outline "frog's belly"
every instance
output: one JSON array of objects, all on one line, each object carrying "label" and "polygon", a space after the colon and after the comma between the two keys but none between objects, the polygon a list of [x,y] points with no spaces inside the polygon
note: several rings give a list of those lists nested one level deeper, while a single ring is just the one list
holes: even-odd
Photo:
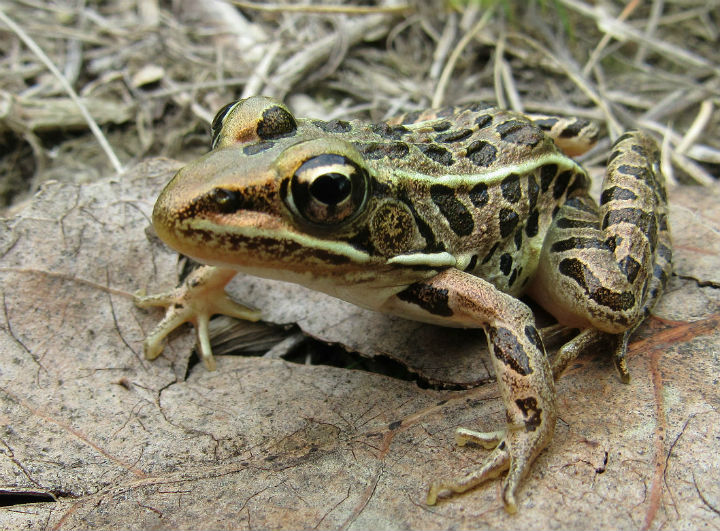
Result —
[{"label": "frog's belly", "polygon": [[[268,268],[245,267],[236,265],[232,269],[255,276],[299,284],[316,291],[322,292],[337,298],[367,309],[425,323],[447,327],[460,328],[482,328],[482,324],[476,320],[464,319],[454,314],[445,316],[431,313],[415,303],[402,300],[397,295],[415,283],[430,280],[441,271],[429,271],[421,272],[401,268],[390,272],[386,270],[380,273],[371,270],[360,274],[356,273],[346,277],[319,277],[308,271],[300,272]],[[504,291],[504,276],[489,268],[493,274],[483,280],[492,284],[497,289]],[[515,293],[509,294],[516,297],[521,290],[517,289]],[[225,264],[213,264],[221,267]]]},{"label": "frog's belly", "polygon": [[377,311],[411,320],[439,326],[455,328],[483,328],[482,324],[476,321],[459,321],[453,316],[446,317],[433,314],[421,308],[415,304],[406,302],[401,300],[396,297],[392,297]]}]

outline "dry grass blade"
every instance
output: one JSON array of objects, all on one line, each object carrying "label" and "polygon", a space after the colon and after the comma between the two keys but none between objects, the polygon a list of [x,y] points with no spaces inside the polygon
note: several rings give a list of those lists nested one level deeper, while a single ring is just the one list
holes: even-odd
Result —
[{"label": "dry grass blade", "polygon": [[338,5],[300,5],[278,4],[259,4],[252,2],[248,2],[233,0],[231,3],[241,8],[261,11],[287,13],[291,12],[302,13],[329,14],[366,15],[371,14],[406,14],[411,12],[415,9],[409,4],[403,4],[396,6],[360,6]]},{"label": "dry grass blade", "polygon": [[206,25],[211,28],[213,34],[210,38],[217,47],[220,62],[225,54],[237,54],[252,63],[263,59],[263,48],[270,38],[266,31],[260,26],[251,22],[239,11],[231,5],[223,0],[206,0],[202,2],[196,2],[192,0],[180,0],[179,4],[183,6],[183,12],[197,19],[200,24]]},{"label": "dry grass blade", "polygon": [[711,100],[704,100],[701,104],[699,111],[695,119],[676,148],[678,153],[685,154],[689,147],[695,143],[705,129],[712,117],[713,111],[713,104]]},{"label": "dry grass blade", "polygon": [[482,17],[476,23],[461,39],[450,55],[439,79],[433,96],[431,106],[434,108],[440,107],[444,100],[446,88],[452,74],[455,65],[462,52],[474,37],[477,34],[486,26],[492,16],[495,9],[491,8],[486,10]]},{"label": "dry grass blade", "polygon": [[[657,30],[661,15],[664,3],[664,0],[652,0],[652,4],[649,18],[645,26],[645,34],[649,36]],[[644,61],[648,51],[647,47],[645,45],[641,45],[636,53],[635,58],[636,63],[640,63]]]},{"label": "dry grass blade", "polygon": [[[671,176],[671,162],[675,164],[680,168],[696,182],[703,185],[710,185],[716,182],[716,178],[700,165],[691,160],[684,152],[679,152],[673,145],[677,146],[683,143],[683,138],[675,132],[672,128],[650,120],[642,119],[638,121],[638,126],[662,135],[663,139],[663,149],[665,160],[665,170],[667,174]],[[688,147],[686,153],[692,153],[694,158],[717,164],[720,160],[720,150],[705,147],[701,152],[707,157],[704,159],[696,156],[695,146],[692,148]],[[669,180],[677,182],[675,178],[670,176]],[[701,113],[700,120],[703,120],[704,113]]]},{"label": "dry grass blade", "polygon": [[[582,71],[583,76],[587,77],[595,66],[601,55],[610,41],[612,37],[606,33],[593,51],[590,57]],[[639,3],[639,0],[633,0],[627,4],[619,16],[617,21],[625,21],[631,13],[636,9]]]},{"label": "dry grass blade", "polygon": [[348,20],[343,23],[342,30],[321,38],[313,43],[305,45],[302,50],[296,53],[287,59],[276,68],[274,73],[268,80],[264,94],[281,98],[310,71],[319,64],[328,59],[340,41],[344,42],[345,46],[350,46],[362,40],[367,34],[387,25],[387,18],[382,15],[374,15],[358,20]]},{"label": "dry grass blade", "polygon": [[443,30],[433,54],[433,61],[429,71],[429,75],[431,79],[438,79],[442,72],[446,59],[450,53],[457,35],[458,26],[457,21],[458,17],[456,13],[450,13],[444,25]]},{"label": "dry grass blade", "polygon": [[630,25],[610,16],[601,7],[593,7],[577,0],[558,0],[565,6],[595,20],[598,28],[608,35],[621,41],[629,40],[637,42],[673,61],[682,66],[689,65],[708,70],[716,74],[720,74],[720,66],[694,53],[688,51],[675,45],[639,32]]},{"label": "dry grass blade", "polygon": [[671,153],[672,162],[680,168],[695,181],[700,184],[706,186],[711,186],[717,181],[712,175],[701,166],[682,154],[673,150]]},{"label": "dry grass blade", "polygon": [[695,144],[687,150],[687,154],[693,159],[710,164],[720,165],[720,149],[713,148],[709,146],[700,144]]},{"label": "dry grass blade", "polygon": [[624,128],[617,119],[611,109],[607,100],[600,95],[589,81],[569,61],[564,61],[558,58],[545,47],[536,41],[524,35],[516,34],[512,34],[508,36],[518,39],[526,43],[539,52],[553,63],[559,70],[563,71],[567,76],[589,99],[595,103],[602,112],[608,127],[611,138],[614,138],[620,135]]},{"label": "dry grass blade", "polygon": [[123,167],[106,138],[93,118],[75,91],[70,85],[65,77],[57,68],[52,61],[27,33],[11,19],[0,8],[0,18],[25,44],[45,65],[59,81],[64,89],[79,108],[90,129],[105,153],[118,174],[123,171]]},{"label": "dry grass blade", "polygon": [[[506,43],[506,34],[502,32],[499,39],[494,53],[495,59],[493,72],[494,76],[494,87],[497,100],[500,107],[513,109],[518,112],[524,112],[524,107],[520,95],[513,77],[510,65],[504,58],[504,54]],[[510,103],[506,102],[505,95],[507,95]]]},{"label": "dry grass blade", "polygon": [[72,131],[87,128],[87,120],[81,110],[83,106],[97,122],[118,124],[125,123],[131,119],[135,105],[131,103],[123,105],[99,98],[89,97],[81,99],[82,107],[78,106],[75,100],[68,98],[55,98],[48,100],[37,98],[27,98],[0,91],[0,101],[2,101],[2,121],[0,121],[0,133],[12,125],[12,121],[7,120],[8,116],[22,123],[22,129],[39,134],[52,132],[60,128]]}]

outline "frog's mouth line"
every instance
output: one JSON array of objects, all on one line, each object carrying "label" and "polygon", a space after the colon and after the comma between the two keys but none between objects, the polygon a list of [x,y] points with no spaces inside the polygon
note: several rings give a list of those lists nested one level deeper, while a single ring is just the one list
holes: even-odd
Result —
[{"label": "frog's mouth line", "polygon": [[257,266],[277,264],[281,265],[302,264],[306,267],[316,264],[321,265],[340,266],[353,264],[359,268],[372,261],[369,255],[344,242],[318,239],[301,233],[282,228],[265,229],[255,226],[223,226],[206,219],[195,219],[194,221],[182,223],[178,228],[160,228],[159,235],[169,245],[176,250],[205,262],[208,255],[212,255],[215,262],[220,262],[230,267],[248,264]]}]

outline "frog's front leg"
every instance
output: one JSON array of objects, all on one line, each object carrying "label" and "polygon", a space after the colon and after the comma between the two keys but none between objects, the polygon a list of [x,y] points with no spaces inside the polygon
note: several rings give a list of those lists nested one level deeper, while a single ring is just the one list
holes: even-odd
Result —
[{"label": "frog's front leg", "polygon": [[536,329],[532,312],[525,304],[513,297],[500,291],[487,281],[455,269],[449,269],[427,281],[415,283],[386,303],[386,309],[423,318],[429,318],[471,328],[485,328],[493,366],[507,411],[507,424],[504,432],[480,433],[461,428],[456,432],[459,445],[471,441],[495,448],[480,468],[457,480],[436,482],[429,489],[427,504],[434,504],[438,495],[444,491],[463,492],[509,469],[503,488],[503,501],[508,512],[516,512],[515,493],[535,458],[552,440],[556,419],[555,394],[552,374],[540,336]]},{"label": "frog's front leg", "polygon": [[236,274],[235,270],[208,266],[202,266],[192,272],[178,288],[162,294],[147,296],[136,294],[135,299],[136,305],[143,308],[157,306],[166,307],[167,311],[163,319],[146,338],[143,344],[146,358],[152,360],[159,356],[163,349],[163,340],[171,332],[186,321],[195,324],[201,360],[209,370],[215,370],[215,363],[210,344],[208,326],[210,318],[217,313],[246,320],[257,321],[260,317],[260,313],[235,302],[225,293],[225,286]]}]

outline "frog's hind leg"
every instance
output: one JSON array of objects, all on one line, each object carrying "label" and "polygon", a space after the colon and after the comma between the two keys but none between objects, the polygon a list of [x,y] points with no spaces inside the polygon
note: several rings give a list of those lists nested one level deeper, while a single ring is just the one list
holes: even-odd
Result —
[{"label": "frog's hind leg", "polygon": [[493,367],[506,409],[506,425],[502,432],[481,433],[461,428],[456,435],[457,443],[475,442],[494,449],[482,465],[465,476],[455,480],[436,481],[429,490],[426,502],[432,505],[443,492],[464,492],[508,470],[503,487],[503,501],[509,513],[517,510],[515,494],[536,457],[551,442],[556,421],[555,391],[552,374],[541,338],[535,326],[534,317],[529,307],[517,299],[499,290],[487,281],[451,267],[430,279],[413,284],[388,300],[383,310],[423,318],[442,323],[444,319],[456,326],[485,329]]},{"label": "frog's hind leg", "polygon": [[599,207],[584,191],[570,197],[556,214],[544,243],[538,271],[529,290],[531,296],[564,323],[587,330],[562,348],[553,368],[555,376],[586,347],[600,340],[610,341],[614,360],[623,381],[630,381],[625,359],[628,338],[650,311],[661,295],[671,271],[671,247],[667,216],[667,201],[663,178],[657,163],[657,149],[653,140],[643,133],[635,131],[625,134],[617,140],[610,156]]}]

